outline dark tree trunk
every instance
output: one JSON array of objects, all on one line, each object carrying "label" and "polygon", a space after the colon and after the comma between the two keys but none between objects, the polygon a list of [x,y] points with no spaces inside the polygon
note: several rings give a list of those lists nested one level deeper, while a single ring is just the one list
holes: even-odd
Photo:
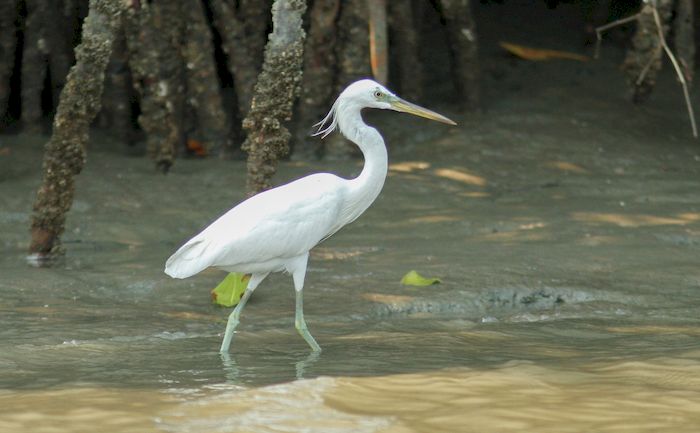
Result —
[{"label": "dark tree trunk", "polygon": [[[340,15],[338,21],[338,40],[336,44],[336,52],[338,67],[338,74],[335,88],[336,94],[349,84],[359,79],[371,76],[371,71],[369,57],[369,33],[367,0],[346,0],[341,3]],[[325,154],[330,159],[345,159],[358,154],[357,146],[352,145],[339,134],[333,134],[323,141]]]},{"label": "dark tree trunk", "polygon": [[248,112],[253,95],[253,91],[258,73],[258,64],[254,60],[249,45],[243,22],[239,17],[234,6],[225,0],[211,0],[210,5],[213,11],[214,23],[221,36],[222,48],[226,55],[228,68],[233,77],[240,119],[244,117]]},{"label": "dark tree trunk", "polygon": [[477,109],[479,105],[479,69],[477,36],[476,27],[471,8],[471,0],[440,0],[444,18],[446,22],[452,62],[453,80],[461,101],[462,107],[468,109]]},{"label": "dark tree trunk", "polygon": [[389,10],[391,33],[391,41],[396,54],[397,77],[399,81],[399,88],[402,95],[411,100],[421,101],[423,93],[423,68],[419,56],[419,42],[417,29],[419,25],[414,18],[413,0],[391,0],[389,4]]},{"label": "dark tree trunk", "polygon": [[318,157],[320,152],[319,141],[310,139],[311,126],[322,119],[330,107],[334,93],[333,85],[335,76],[333,67],[336,63],[335,50],[336,32],[335,23],[339,12],[340,0],[315,0],[310,13],[310,20],[309,33],[305,43],[304,56],[304,70],[301,89],[301,95],[298,106],[294,150],[295,156],[305,160],[311,157]]},{"label": "dark tree trunk", "polygon": [[71,37],[73,28],[70,10],[65,10],[65,6],[62,1],[51,0],[46,5],[50,8],[46,10],[47,16],[45,33],[47,38],[48,58],[50,72],[51,88],[53,99],[56,104],[64,86],[67,75],[73,62]]},{"label": "dark tree trunk", "polygon": [[342,2],[338,24],[338,41],[336,45],[338,66],[338,79],[336,85],[336,90],[342,90],[349,84],[361,78],[368,78],[371,74],[369,58],[369,35],[368,12],[366,0],[347,0]]},{"label": "dark tree trunk", "polygon": [[247,36],[244,41],[247,47],[247,51],[251,57],[247,60],[255,66],[257,72],[259,72],[263,62],[264,51],[267,40],[267,36],[270,20],[271,9],[273,2],[272,0],[238,0],[238,7],[239,15],[243,23],[245,33]]},{"label": "dark tree trunk", "polygon": [[599,0],[595,1],[583,1],[579,2],[579,6],[584,24],[583,28],[584,32],[584,44],[588,45],[596,43],[596,28],[605,24],[611,17],[611,0]]},{"label": "dark tree trunk", "polygon": [[694,76],[696,45],[695,47],[694,9],[693,0],[678,0],[676,16],[674,24],[675,46],[677,57],[689,87],[692,84]]},{"label": "dark tree trunk", "polygon": [[14,66],[17,31],[15,23],[18,15],[17,10],[17,4],[18,0],[0,0],[0,122],[6,113],[10,92],[10,80],[12,72]]},{"label": "dark tree trunk", "polygon": [[[73,31],[77,28],[79,28],[81,21],[87,14],[89,9],[89,2],[85,0],[62,0],[63,5],[62,6],[63,13],[66,18],[67,25],[66,23],[67,42],[70,47],[77,45],[80,41],[80,32]],[[140,0],[123,0],[134,8],[138,7],[135,2]],[[69,56],[73,59],[73,50],[71,49]]]},{"label": "dark tree trunk", "polygon": [[266,46],[263,67],[256,85],[250,111],[243,122],[243,128],[249,133],[243,147],[248,153],[247,169],[248,167],[247,188],[250,195],[269,188],[269,181],[276,171],[278,159],[288,153],[289,132],[282,123],[291,119],[293,102],[298,94],[302,75],[303,49],[305,33],[302,27],[302,16],[306,8],[306,0],[275,0],[272,9],[273,31]]},{"label": "dark tree trunk", "polygon": [[[632,98],[635,103],[641,103],[648,99],[656,83],[656,79],[662,65],[663,50],[653,12],[653,7],[649,5],[644,5],[637,21],[637,28],[632,39],[632,45],[628,50],[622,66],[632,93]],[[668,33],[673,4],[673,0],[658,0],[658,11],[662,23],[664,38]]]},{"label": "dark tree trunk", "polygon": [[180,10],[179,0],[157,0],[147,5],[144,1],[138,13],[128,15],[126,32],[130,63],[135,88],[140,97],[141,114],[138,120],[147,137],[147,148],[158,169],[166,174],[173,164],[178,149],[184,147],[183,121],[184,101],[184,67],[179,50],[183,37],[184,24]]},{"label": "dark tree trunk", "polygon": [[85,147],[89,136],[89,126],[99,111],[103,87],[104,74],[110,55],[116,32],[120,24],[123,5],[122,0],[90,0],[89,14],[83,24],[81,44],[76,48],[76,63],[69,72],[64,90],[61,95],[54,123],[53,134],[46,146],[44,160],[44,176],[35,201],[32,221],[31,242],[29,251],[38,263],[58,250],[61,235],[64,231],[66,215],[72,204],[74,193],[74,177],[81,171],[86,159]]},{"label": "dark tree trunk", "polygon": [[132,122],[132,112],[131,108],[132,90],[131,78],[128,66],[128,57],[124,29],[122,25],[115,38],[112,55],[107,70],[102,105],[102,110],[100,114],[100,127],[109,128],[119,140],[125,143],[131,143],[133,133]]},{"label": "dark tree trunk", "polygon": [[47,14],[50,0],[25,0],[27,12],[24,34],[24,40],[21,77],[21,118],[24,130],[33,133],[42,133],[42,92],[47,72],[49,47],[46,36],[46,31],[48,19]]},{"label": "dark tree trunk", "polygon": [[229,138],[226,115],[223,108],[223,104],[214,57],[214,50],[211,32],[207,23],[204,10],[200,0],[183,2],[182,11],[186,24],[185,32],[186,36],[182,49],[182,55],[186,68],[187,100],[196,115],[198,136],[205,143],[205,147],[210,150],[216,149],[220,151],[229,147],[225,144]]},{"label": "dark tree trunk", "polygon": [[369,41],[370,57],[372,73],[376,81],[384,85],[387,85],[389,73],[388,52],[387,12],[387,5],[386,0],[368,0],[368,7],[369,29]]}]

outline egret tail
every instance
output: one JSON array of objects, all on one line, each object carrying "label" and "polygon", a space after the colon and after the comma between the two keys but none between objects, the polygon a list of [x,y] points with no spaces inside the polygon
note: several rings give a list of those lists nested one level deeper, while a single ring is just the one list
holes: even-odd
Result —
[{"label": "egret tail", "polygon": [[203,239],[195,239],[188,242],[177,250],[166,262],[165,273],[174,278],[187,278],[200,272],[210,266],[210,260],[205,260],[205,253],[209,244]]}]

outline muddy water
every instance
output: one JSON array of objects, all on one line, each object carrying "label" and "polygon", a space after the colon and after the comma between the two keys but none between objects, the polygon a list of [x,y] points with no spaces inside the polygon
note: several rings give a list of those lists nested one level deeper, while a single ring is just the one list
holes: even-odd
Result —
[{"label": "muddy water", "polygon": [[[618,143],[619,133],[588,127],[598,148],[567,132],[568,116],[538,113],[519,116],[503,112],[497,119],[463,119],[463,130],[416,129],[393,135],[392,164],[384,195],[362,219],[314,251],[307,280],[306,307],[308,324],[325,351],[313,357],[293,330],[293,292],[289,276],[277,275],[264,282],[247,308],[229,358],[217,353],[227,311],[210,306],[208,292],[224,275],[212,271],[184,281],[169,280],[161,271],[165,257],[193,232],[242,196],[233,185],[243,185],[243,163],[182,161],[169,177],[155,176],[146,160],[124,156],[106,140],[93,146],[65,238],[66,259],[54,269],[33,269],[25,266],[26,232],[33,191],[37,184],[41,137],[5,137],[10,154],[3,156],[0,314],[0,432],[72,432],[100,430],[106,432],[273,432],[596,431],[607,432],[696,431],[700,421],[700,271],[698,267],[700,232],[697,147],[678,139],[659,151],[653,143],[669,136],[660,134],[640,144]],[[444,281],[426,288],[401,287],[398,279],[411,268]],[[282,168],[281,180],[329,166],[289,163]],[[359,163],[330,165],[338,173],[351,175],[360,169]],[[386,129],[397,128],[397,119],[375,118]]]},{"label": "muddy water", "polygon": [[[19,432],[127,432],[434,432],[438,431],[523,432],[696,432],[700,423],[700,149],[690,133],[672,76],[661,76],[660,92],[643,108],[628,105],[614,61],[586,64],[513,62],[496,56],[485,59],[485,113],[461,116],[438,102],[428,105],[458,119],[461,127],[452,129],[395,115],[370,115],[390,144],[391,171],[382,196],[363,217],[312,252],[304,305],[310,329],[325,351],[312,357],[293,327],[293,291],[290,277],[278,274],[267,279],[247,306],[228,358],[217,353],[228,311],[211,306],[208,292],[224,275],[213,270],[180,282],[162,274],[163,262],[183,241],[243,197],[244,166],[241,162],[182,160],[167,177],[155,174],[146,158],[125,155],[122,147],[99,135],[93,140],[64,238],[67,258],[52,269],[30,269],[25,262],[31,204],[39,180],[42,137],[0,135],[0,432]],[[351,177],[360,172],[361,163],[284,163],[276,181],[280,182],[323,169]],[[418,289],[399,285],[400,277],[411,269],[443,279],[441,284]]]}]

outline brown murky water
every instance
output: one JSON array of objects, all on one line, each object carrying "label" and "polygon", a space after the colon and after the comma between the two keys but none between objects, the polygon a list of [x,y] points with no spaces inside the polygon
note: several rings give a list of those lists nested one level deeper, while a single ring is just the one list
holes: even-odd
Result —
[{"label": "brown murky water", "polygon": [[[614,59],[593,63],[528,63],[503,58],[484,28],[485,113],[461,116],[436,102],[418,101],[458,119],[461,127],[451,129],[389,113],[369,114],[390,143],[391,174],[378,201],[362,218],[313,251],[305,295],[307,324],[325,351],[315,358],[293,329],[293,290],[289,276],[275,275],[264,282],[245,311],[229,358],[217,354],[227,312],[210,305],[208,292],[224,275],[213,271],[179,282],[162,274],[164,260],[185,239],[243,197],[244,166],[241,162],[181,160],[167,177],[156,174],[147,159],[125,156],[122,147],[98,135],[92,144],[65,235],[66,260],[53,269],[30,269],[25,263],[31,205],[39,179],[42,137],[0,135],[0,432],[460,432],[696,432],[700,416],[700,146],[690,136],[678,88],[670,75],[663,76],[653,100],[641,108],[627,102]],[[284,163],[278,183],[315,171],[326,170],[349,176],[360,172],[360,160],[347,163]],[[444,283],[424,288],[402,287],[397,281],[411,268]],[[511,34],[497,37],[516,39],[518,26],[505,26]],[[606,56],[620,56],[609,47]]]}]

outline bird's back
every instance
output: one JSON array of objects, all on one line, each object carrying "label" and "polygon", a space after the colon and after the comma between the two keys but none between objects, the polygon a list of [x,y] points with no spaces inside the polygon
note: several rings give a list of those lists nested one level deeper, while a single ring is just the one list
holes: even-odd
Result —
[{"label": "bird's back", "polygon": [[312,175],[261,193],[241,203],[222,216],[185,244],[167,260],[165,272],[172,277],[186,278],[212,266],[242,272],[276,272],[284,261],[308,252],[312,247],[344,225],[342,215],[347,193],[346,180],[327,173]]}]

